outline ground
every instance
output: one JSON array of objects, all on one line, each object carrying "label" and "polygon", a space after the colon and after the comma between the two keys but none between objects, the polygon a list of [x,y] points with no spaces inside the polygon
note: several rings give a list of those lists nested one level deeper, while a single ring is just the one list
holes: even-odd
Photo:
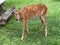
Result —
[{"label": "ground", "polygon": [[38,18],[29,19],[28,21],[29,25],[29,28],[30,34],[27,34],[25,30],[25,37],[23,41],[20,40],[21,36],[22,24],[23,22],[22,21],[18,22],[17,23],[14,17],[14,14],[12,14],[8,23],[6,23],[8,24],[4,26],[0,26],[0,45],[60,45],[60,0],[6,0],[6,1],[3,6],[5,10],[6,9],[7,9],[13,6],[15,6],[17,10],[19,7],[22,7],[30,4],[41,3],[45,4],[48,8],[48,10],[46,16],[47,23],[48,25],[47,24],[48,28],[48,35],[46,38],[44,35],[44,27],[41,33],[39,30],[40,23],[40,19]]}]

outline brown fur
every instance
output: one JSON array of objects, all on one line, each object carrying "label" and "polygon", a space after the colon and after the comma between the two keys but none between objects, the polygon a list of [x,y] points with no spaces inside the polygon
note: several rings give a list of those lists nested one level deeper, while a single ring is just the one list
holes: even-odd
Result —
[{"label": "brown fur", "polygon": [[[47,29],[46,20],[46,16],[45,16],[47,11],[47,7],[43,4],[31,4],[33,5],[26,6],[18,10],[14,10],[15,15],[19,15],[19,17],[23,22],[22,35],[21,40],[23,40],[24,36],[24,30],[27,29],[28,34],[29,32],[28,30],[27,19],[34,17],[38,17],[37,16],[41,18],[41,22],[43,22],[45,26],[45,36],[47,36]],[[41,26],[39,27],[42,27],[42,23]]]}]

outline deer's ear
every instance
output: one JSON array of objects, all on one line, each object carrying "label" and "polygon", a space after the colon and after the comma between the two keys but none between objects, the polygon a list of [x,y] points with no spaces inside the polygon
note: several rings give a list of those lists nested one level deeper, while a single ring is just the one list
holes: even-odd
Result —
[{"label": "deer's ear", "polygon": [[21,9],[20,7],[19,9]]},{"label": "deer's ear", "polygon": [[14,9],[14,13],[17,13],[18,10]]}]

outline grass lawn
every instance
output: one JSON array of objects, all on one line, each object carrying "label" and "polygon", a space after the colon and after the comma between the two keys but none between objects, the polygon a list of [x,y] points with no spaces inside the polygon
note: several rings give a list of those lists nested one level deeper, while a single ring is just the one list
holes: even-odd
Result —
[{"label": "grass lawn", "polygon": [[38,3],[42,3],[46,5],[47,5],[48,9],[46,16],[47,21],[48,25],[48,35],[46,38],[44,35],[44,28],[42,32],[39,32],[40,20],[39,18],[35,18],[31,19],[28,20],[29,26],[29,28],[30,34],[28,35],[25,30],[25,37],[23,41],[20,40],[21,36],[22,22],[23,21],[17,22],[16,23],[13,13],[11,16],[9,21],[7,25],[3,26],[0,26],[0,45],[60,45],[60,0],[6,0],[6,1],[3,6],[4,6],[5,9],[7,9],[13,6],[16,6],[16,10],[17,9],[20,7],[31,4]]}]

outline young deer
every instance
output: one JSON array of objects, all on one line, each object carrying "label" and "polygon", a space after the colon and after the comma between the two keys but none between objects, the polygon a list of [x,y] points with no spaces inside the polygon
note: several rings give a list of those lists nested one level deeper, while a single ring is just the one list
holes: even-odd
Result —
[{"label": "young deer", "polygon": [[14,12],[15,16],[17,21],[22,20],[23,21],[22,34],[21,40],[25,39],[24,38],[24,31],[26,28],[27,32],[28,33],[29,33],[28,28],[27,19],[34,17],[38,17],[36,16],[40,17],[41,21],[41,24],[40,29],[42,27],[42,23],[44,23],[45,29],[45,36],[47,36],[47,30],[46,17],[47,7],[43,4],[31,4],[33,5],[26,6],[18,10],[15,9]]}]

